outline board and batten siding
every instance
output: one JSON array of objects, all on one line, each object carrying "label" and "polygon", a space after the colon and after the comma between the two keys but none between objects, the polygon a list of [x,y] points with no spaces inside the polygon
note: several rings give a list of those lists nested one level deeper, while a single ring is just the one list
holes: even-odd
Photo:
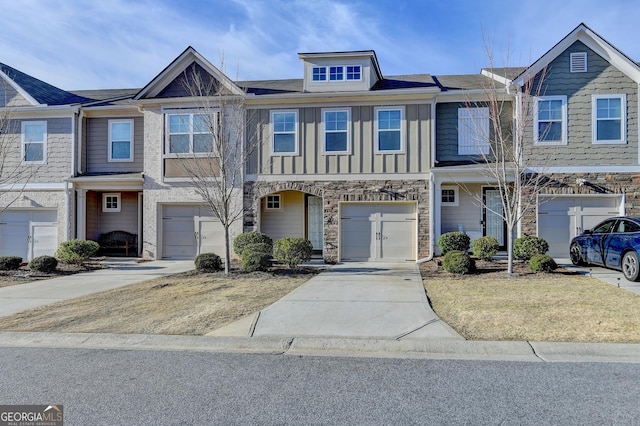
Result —
[{"label": "board and batten siding", "polygon": [[[638,85],[631,79],[581,42],[577,41],[550,63],[546,71],[540,92],[544,96],[567,95],[568,119],[567,127],[568,145],[535,146],[528,144],[526,153],[529,164],[550,166],[557,165],[638,165]],[[594,94],[615,95],[626,94],[626,144],[592,144],[592,98]],[[587,52],[587,72],[570,72],[570,53]],[[533,121],[532,119],[526,132],[529,138],[533,138]],[[532,88],[536,88],[541,77],[539,74]]]},{"label": "board and batten siding", "polygon": [[351,121],[350,134],[350,153],[345,154],[323,153],[322,107],[289,108],[285,110],[298,110],[298,155],[271,155],[271,143],[270,112],[278,109],[258,109],[250,111],[250,131],[247,143],[255,147],[247,169],[250,174],[312,174],[317,175],[332,174],[401,173],[419,173],[428,171],[430,166],[431,112],[431,104],[421,104],[399,105],[380,105],[380,107],[391,107],[400,106],[405,109],[404,152],[383,154],[375,152],[375,106],[354,106],[344,107],[336,106],[331,108],[349,108]]},{"label": "board and batten siding", "polygon": [[109,135],[108,123],[111,118],[91,118],[87,119],[86,128],[86,142],[82,145],[86,152],[86,167],[87,173],[119,173],[138,172],[143,171],[144,163],[144,125],[142,117],[120,117],[112,119],[134,119],[134,157],[132,162],[108,162],[108,133]]}]

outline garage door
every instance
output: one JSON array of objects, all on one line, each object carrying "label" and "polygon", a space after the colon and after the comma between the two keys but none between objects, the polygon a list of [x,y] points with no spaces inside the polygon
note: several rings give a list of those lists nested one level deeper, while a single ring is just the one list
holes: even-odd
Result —
[{"label": "garage door", "polygon": [[6,210],[0,214],[0,256],[20,256],[25,262],[41,255],[53,255],[57,249],[58,237],[57,211],[53,210]]},{"label": "garage door", "polygon": [[212,252],[224,257],[224,230],[221,224],[214,216],[210,209],[206,206],[170,205],[164,205],[163,209],[162,238],[162,257],[166,259],[194,259],[199,253]]},{"label": "garage door", "polygon": [[372,204],[342,203],[340,209],[340,230],[341,240],[340,249],[342,261],[400,261],[415,260],[416,246],[416,203],[376,203]]},{"label": "garage door", "polygon": [[590,229],[601,221],[609,217],[620,215],[620,206],[621,200],[619,196],[611,197],[596,197],[558,197],[542,203],[538,209],[538,236],[546,240],[549,244],[549,255],[558,258],[568,258],[570,240],[585,230]]}]

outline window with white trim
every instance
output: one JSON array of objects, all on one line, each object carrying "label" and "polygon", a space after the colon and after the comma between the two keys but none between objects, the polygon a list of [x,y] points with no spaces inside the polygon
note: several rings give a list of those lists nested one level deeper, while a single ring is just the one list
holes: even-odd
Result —
[{"label": "window with white trim", "polygon": [[489,154],[490,129],[489,114],[489,107],[482,107],[466,108],[458,108],[458,155],[485,155]]},{"label": "window with white trim", "polygon": [[570,54],[570,72],[574,73],[579,72],[587,72],[587,52],[576,52]]},{"label": "window with white trim", "polygon": [[281,208],[281,195],[279,194],[274,194],[272,195],[267,195],[266,198],[265,206],[267,210],[280,210]]},{"label": "window with white trim", "polygon": [[103,195],[102,212],[121,212],[121,193],[104,193]]},{"label": "window with white trim", "polygon": [[592,95],[592,142],[595,144],[626,144],[626,95],[622,94],[620,95]]},{"label": "window with white trim", "polygon": [[312,80],[315,81],[326,81],[327,79],[326,67],[313,67],[312,72]]},{"label": "window with white trim", "polygon": [[403,130],[404,126],[404,108],[400,107],[381,107],[375,109],[375,151],[378,153],[402,153],[404,149],[404,134]]},{"label": "window with white trim", "polygon": [[329,67],[329,80],[334,81],[340,81],[344,80],[344,68],[341,66],[333,66]]},{"label": "window with white trim", "polygon": [[350,153],[350,109],[322,109],[324,136],[324,153]]},{"label": "window with white trim", "polygon": [[459,192],[457,186],[441,186],[441,206],[459,206]]},{"label": "window with white trim", "polygon": [[361,80],[361,66],[359,65],[355,65],[351,66],[347,66],[346,69],[346,80],[352,81]]},{"label": "window with white trim", "polygon": [[134,119],[128,119],[126,120],[109,120],[108,125],[108,162],[130,162],[134,160]]},{"label": "window with white trim", "polygon": [[556,145],[567,144],[567,96],[543,96],[535,99],[534,108],[534,142],[540,144]]},{"label": "window with white trim", "polygon": [[213,130],[218,119],[218,112],[208,114],[198,113],[181,112],[167,114],[167,147],[166,152],[169,154],[210,154],[213,150]]},{"label": "window with white trim", "polygon": [[46,162],[47,150],[47,121],[23,121],[21,125],[21,158],[24,163],[35,164],[43,164]]},{"label": "window with white trim", "polygon": [[298,155],[298,114],[297,110],[291,110],[289,111],[271,111],[271,115],[272,155]]},{"label": "window with white trim", "polygon": [[361,65],[348,65],[346,66],[313,67],[312,68],[312,81],[316,82],[323,81],[358,81],[362,80],[362,69]]}]

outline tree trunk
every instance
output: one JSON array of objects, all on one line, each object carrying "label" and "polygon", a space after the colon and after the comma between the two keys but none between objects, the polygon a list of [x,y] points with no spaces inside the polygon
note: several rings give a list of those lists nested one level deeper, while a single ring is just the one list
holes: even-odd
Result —
[{"label": "tree trunk", "polygon": [[229,229],[229,225],[225,225],[224,227],[225,249],[225,275],[228,275],[230,272],[230,260],[231,262],[230,253],[230,242]]},{"label": "tree trunk", "polygon": [[514,262],[513,251],[513,229],[510,228],[507,237],[507,244],[508,264],[508,268],[507,272],[509,275],[513,274],[513,266]]}]

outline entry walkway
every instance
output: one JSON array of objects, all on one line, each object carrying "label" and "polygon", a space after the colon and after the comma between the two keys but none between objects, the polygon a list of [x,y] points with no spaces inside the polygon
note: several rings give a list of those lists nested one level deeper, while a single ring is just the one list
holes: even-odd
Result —
[{"label": "entry walkway", "polygon": [[435,315],[428,303],[417,264],[411,263],[346,263],[332,266],[275,303],[255,315],[213,332],[208,335],[230,336],[349,337],[391,339],[436,338],[463,339]]}]

